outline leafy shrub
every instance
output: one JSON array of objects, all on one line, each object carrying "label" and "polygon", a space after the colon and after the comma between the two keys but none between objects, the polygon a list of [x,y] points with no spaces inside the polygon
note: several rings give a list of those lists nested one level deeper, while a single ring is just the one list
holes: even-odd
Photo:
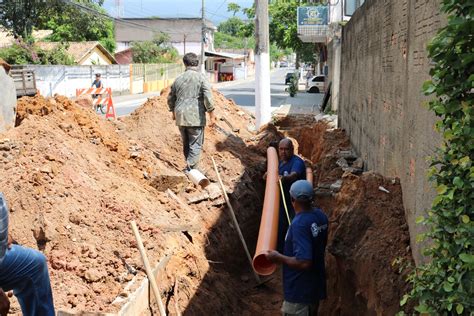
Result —
[{"label": "leafy shrub", "polygon": [[442,0],[442,9],[448,16],[448,24],[440,30],[428,47],[429,55],[435,65],[430,73],[433,79],[424,83],[423,88],[426,95],[433,94],[436,98],[429,103],[429,107],[440,119],[436,124],[436,128],[443,136],[443,144],[432,159],[432,166],[429,172],[430,180],[434,182],[438,193],[426,218],[422,217],[416,221],[428,227],[428,232],[419,236],[419,240],[427,239],[430,245],[424,249],[424,255],[430,259],[429,263],[417,267],[409,278],[413,288],[401,301],[402,306],[409,300],[415,300],[417,304],[415,311],[435,315],[471,315],[474,310],[474,165],[474,42],[474,2],[470,0]]}]

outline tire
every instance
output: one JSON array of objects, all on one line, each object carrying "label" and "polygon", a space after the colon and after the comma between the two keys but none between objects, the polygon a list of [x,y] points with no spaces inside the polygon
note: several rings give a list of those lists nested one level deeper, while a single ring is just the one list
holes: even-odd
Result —
[{"label": "tire", "polygon": [[320,92],[319,88],[313,86],[313,87],[310,88],[308,92],[311,93],[318,93]]}]

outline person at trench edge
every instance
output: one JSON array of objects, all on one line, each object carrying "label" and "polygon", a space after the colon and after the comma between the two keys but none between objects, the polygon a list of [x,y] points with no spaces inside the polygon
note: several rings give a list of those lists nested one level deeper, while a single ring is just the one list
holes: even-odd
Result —
[{"label": "person at trench edge", "polygon": [[214,107],[212,97],[211,87],[207,79],[198,69],[199,60],[196,54],[192,53],[186,53],[183,58],[184,65],[186,66],[186,70],[182,75],[178,76],[172,85],[168,98],[168,106],[174,120],[180,131],[183,144],[183,151],[187,166],[186,171],[198,168],[202,148],[204,141],[204,131],[206,123],[206,112],[209,112],[210,127],[215,126]]},{"label": "person at trench edge", "polygon": [[328,236],[328,219],[321,209],[312,207],[312,201],[314,194],[311,183],[305,180],[297,180],[290,188],[291,201],[296,214],[287,232],[283,253],[273,250],[267,251],[266,256],[269,261],[283,265],[283,281],[284,299],[281,310],[283,316],[314,316],[318,314],[319,301],[326,298],[325,252]]},{"label": "person at trench edge", "polygon": [[295,211],[291,202],[291,198],[289,193],[291,185],[298,180],[306,180],[306,167],[304,161],[298,156],[294,154],[294,146],[292,140],[288,138],[283,138],[278,145],[279,166],[278,168],[279,174],[282,184],[284,196],[280,197],[279,218],[278,233],[277,246],[277,250],[281,252],[283,251],[285,235],[288,229],[289,224],[283,202],[283,198],[285,200],[291,222],[295,215]]}]

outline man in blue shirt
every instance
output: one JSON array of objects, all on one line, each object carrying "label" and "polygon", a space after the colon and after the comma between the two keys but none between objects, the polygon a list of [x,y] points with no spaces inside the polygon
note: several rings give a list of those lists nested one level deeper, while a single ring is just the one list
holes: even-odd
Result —
[{"label": "man in blue shirt", "polygon": [[291,200],[289,192],[291,185],[298,180],[306,180],[306,169],[304,161],[301,158],[294,154],[294,147],[292,142],[289,138],[285,138],[280,141],[278,146],[279,160],[279,175],[280,175],[283,188],[284,197],[280,197],[279,222],[277,249],[282,252],[286,233],[289,225],[283,202],[283,198],[288,209],[288,214],[291,220],[295,217],[295,212],[291,203]]},{"label": "man in blue shirt", "polygon": [[283,264],[283,278],[284,300],[282,307],[282,315],[312,316],[317,315],[320,300],[326,298],[325,251],[328,235],[328,218],[319,208],[312,208],[311,203],[314,195],[312,186],[307,180],[298,180],[290,188],[291,198],[296,214],[288,230],[283,254],[273,250],[266,252],[267,259],[275,263]]},{"label": "man in blue shirt", "polygon": [[9,300],[5,292],[12,290],[20,304],[23,316],[55,316],[52,292],[49,278],[48,269],[45,256],[39,251],[17,245],[13,245],[8,233],[9,215],[8,207],[2,193],[0,191],[0,316],[7,315],[9,308]]}]

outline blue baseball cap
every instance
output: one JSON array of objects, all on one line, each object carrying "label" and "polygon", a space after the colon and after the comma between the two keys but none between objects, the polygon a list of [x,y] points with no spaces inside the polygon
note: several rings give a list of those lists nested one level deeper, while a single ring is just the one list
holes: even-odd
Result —
[{"label": "blue baseball cap", "polygon": [[290,191],[290,195],[294,200],[299,201],[310,201],[312,200],[314,195],[313,188],[310,182],[306,180],[298,180],[291,185]]}]

